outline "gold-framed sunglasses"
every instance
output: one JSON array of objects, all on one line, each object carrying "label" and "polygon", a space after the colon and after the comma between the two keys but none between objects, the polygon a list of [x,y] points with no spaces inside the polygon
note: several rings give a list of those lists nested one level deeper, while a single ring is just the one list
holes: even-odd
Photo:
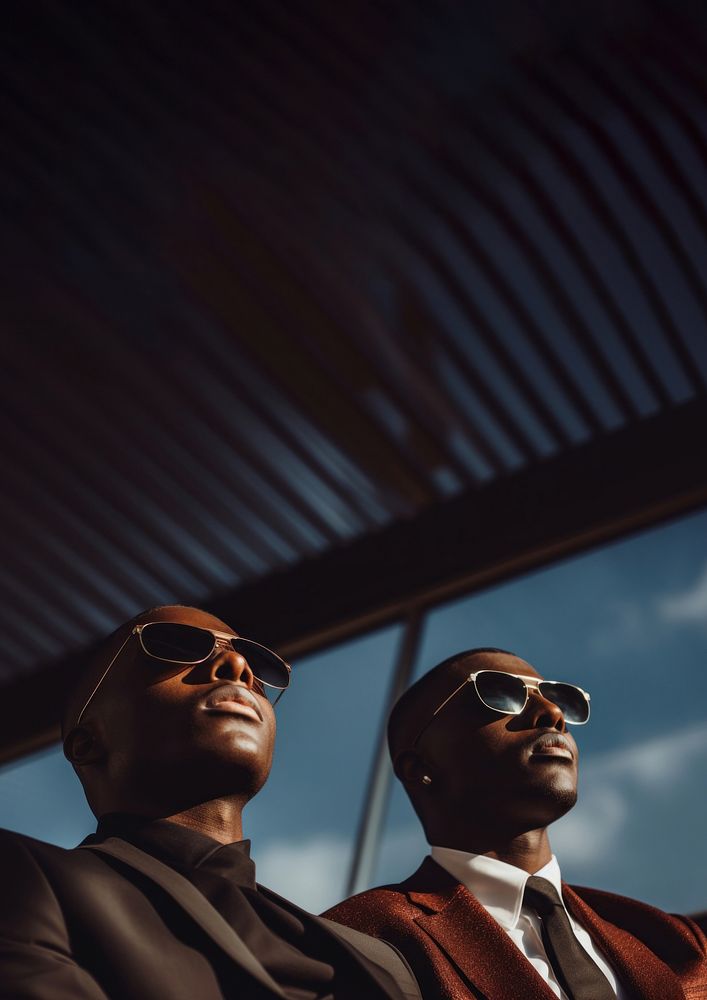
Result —
[{"label": "gold-framed sunglasses", "polygon": [[245,657],[258,686],[257,690],[275,705],[290,683],[291,667],[272,650],[253,640],[196,626],[173,622],[148,622],[134,627],[119,648],[100,677],[77,717],[75,725],[79,724],[88,707],[128,641],[136,635],[144,653],[149,657],[159,661],[185,665],[194,665],[207,661],[218,648],[231,649]]},{"label": "gold-framed sunglasses", "polygon": [[451,700],[468,684],[472,684],[481,703],[492,711],[505,715],[519,715],[525,709],[531,690],[536,690],[548,701],[560,708],[566,722],[572,725],[585,725],[590,719],[590,694],[579,687],[566,682],[546,680],[487,669],[471,673],[435,710],[412,744],[414,748],[423,734],[434,719]]}]

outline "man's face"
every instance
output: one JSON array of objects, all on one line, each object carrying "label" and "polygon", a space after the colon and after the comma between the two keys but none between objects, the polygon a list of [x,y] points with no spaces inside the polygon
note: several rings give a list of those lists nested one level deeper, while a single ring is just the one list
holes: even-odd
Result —
[{"label": "man's face", "polygon": [[[502,715],[486,707],[479,699],[472,684],[467,684],[435,717],[420,738],[417,749],[433,774],[437,793],[451,810],[497,819],[499,826],[517,823],[544,826],[563,815],[576,801],[578,750],[559,708],[531,688],[526,706],[520,715]],[[443,680],[448,695],[472,672],[489,669],[535,678],[540,676],[534,668],[519,658],[503,653],[482,653],[452,665]],[[438,706],[430,704],[430,714]]]},{"label": "man's face", "polygon": [[[169,810],[233,793],[249,798],[262,787],[271,769],[276,724],[272,707],[253,677],[245,658],[231,649],[217,649],[207,662],[189,666],[162,662],[145,654],[136,635],[129,639],[102,686],[91,711],[108,754],[106,780],[124,796],[135,791],[135,809],[145,800]],[[151,612],[148,620],[180,622],[235,635],[227,625],[204,612],[191,608],[170,607]]]}]

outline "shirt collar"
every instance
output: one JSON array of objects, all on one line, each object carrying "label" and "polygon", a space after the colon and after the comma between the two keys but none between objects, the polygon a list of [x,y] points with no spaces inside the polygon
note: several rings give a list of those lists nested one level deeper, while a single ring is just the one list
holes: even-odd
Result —
[{"label": "shirt collar", "polygon": [[[498,923],[507,930],[512,930],[517,925],[521,912],[526,882],[531,874],[505,862],[486,856],[444,847],[431,846],[431,857],[470,891]],[[551,881],[561,898],[561,874],[558,862],[553,854],[551,861],[533,874]]]},{"label": "shirt collar", "polygon": [[245,840],[224,845],[212,838],[183,826],[164,819],[152,820],[128,814],[113,813],[102,816],[99,820],[96,834],[88,838],[84,843],[96,843],[114,835],[131,843],[169,865],[184,873],[207,865],[209,871],[223,875],[240,885],[255,887],[255,864],[250,858],[250,840]]}]

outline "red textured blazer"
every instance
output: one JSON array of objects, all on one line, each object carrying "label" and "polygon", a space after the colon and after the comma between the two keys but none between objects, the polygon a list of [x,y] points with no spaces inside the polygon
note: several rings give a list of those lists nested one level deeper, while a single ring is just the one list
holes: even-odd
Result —
[{"label": "red textured blazer", "polygon": [[[329,918],[392,943],[405,955],[420,983],[425,1000],[470,1000],[558,1000],[554,993],[478,900],[431,858],[426,858],[419,870],[403,883],[376,888],[348,899],[325,913]],[[631,1000],[707,1000],[707,939],[699,927],[689,919],[668,914],[640,902],[601,891],[563,885],[563,896],[568,910],[583,924],[612,966]]]}]

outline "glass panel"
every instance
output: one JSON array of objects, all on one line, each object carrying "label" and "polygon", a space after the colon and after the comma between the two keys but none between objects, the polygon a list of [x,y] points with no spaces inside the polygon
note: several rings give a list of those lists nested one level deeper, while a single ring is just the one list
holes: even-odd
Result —
[{"label": "glass panel", "polygon": [[370,769],[382,720],[401,629],[397,624],[294,663],[292,684],[276,707],[278,727],[275,761],[268,785],[244,812],[244,835],[252,839],[258,881],[316,913],[344,897]]},{"label": "glass panel", "polygon": [[[440,607],[429,614],[416,676],[454,652],[474,646],[499,646],[516,652],[549,678],[577,683],[592,695],[592,716],[587,726],[572,729],[582,754],[579,804],[552,828],[551,839],[566,880],[640,898],[665,909],[686,912],[704,909],[707,902],[707,859],[703,847],[707,816],[704,776],[707,767],[707,518],[705,511]],[[405,795],[396,781],[375,882],[397,881],[412,872],[426,852],[426,845]]]},{"label": "glass panel", "polygon": [[0,770],[0,827],[12,830],[68,848],[74,846],[95,829],[95,820],[87,804],[80,784],[59,746],[55,745],[45,750],[4,766]]}]

